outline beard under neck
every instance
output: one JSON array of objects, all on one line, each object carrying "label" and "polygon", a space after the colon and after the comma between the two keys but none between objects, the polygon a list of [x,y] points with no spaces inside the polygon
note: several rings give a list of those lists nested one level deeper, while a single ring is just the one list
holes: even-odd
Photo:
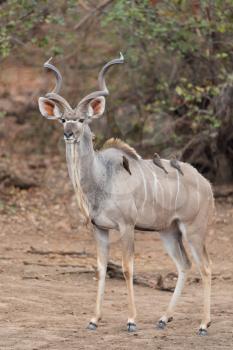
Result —
[{"label": "beard under neck", "polygon": [[81,212],[85,218],[87,224],[90,220],[90,214],[87,199],[84,193],[83,192],[80,181],[79,162],[79,156],[78,147],[77,143],[66,143],[66,158],[69,176],[73,185],[78,206]]}]

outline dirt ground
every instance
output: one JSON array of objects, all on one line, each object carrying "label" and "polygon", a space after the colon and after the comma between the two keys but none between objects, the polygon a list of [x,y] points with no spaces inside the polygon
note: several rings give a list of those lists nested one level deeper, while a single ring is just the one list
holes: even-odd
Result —
[{"label": "dirt ground", "polygon": [[[93,314],[97,284],[94,271],[95,261],[95,244],[92,234],[84,227],[78,214],[71,186],[68,178],[62,145],[60,154],[53,155],[37,153],[33,142],[20,141],[21,127],[9,138],[5,135],[0,143],[1,149],[1,163],[8,164],[10,168],[33,180],[38,185],[27,190],[19,190],[13,186],[0,188],[0,278],[1,288],[0,311],[0,349],[28,350],[45,349],[51,350],[98,349],[104,347],[110,349],[181,349],[233,349],[233,221],[233,197],[227,197],[217,202],[217,212],[215,228],[209,234],[208,245],[213,264],[212,323],[207,337],[196,336],[201,316],[202,302],[202,290],[199,275],[194,266],[177,308],[173,322],[163,331],[156,329],[155,325],[168,303],[171,293],[137,285],[135,286],[136,302],[138,315],[137,320],[138,332],[129,335],[126,330],[127,314],[127,298],[124,280],[107,279],[104,307],[104,317],[95,333],[85,329]],[[135,273],[139,275],[149,274],[152,279],[158,273],[164,276],[171,272],[176,272],[175,267],[165,252],[156,233],[136,233]],[[111,257],[115,262],[120,263],[120,249],[118,244],[112,244]],[[48,254],[35,254],[38,250]],[[29,151],[32,145],[35,153]]]}]

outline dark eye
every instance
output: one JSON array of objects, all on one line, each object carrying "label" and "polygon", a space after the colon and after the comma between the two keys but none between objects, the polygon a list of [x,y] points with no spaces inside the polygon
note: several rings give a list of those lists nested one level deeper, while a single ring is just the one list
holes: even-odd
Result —
[{"label": "dark eye", "polygon": [[80,121],[78,122],[83,123],[84,121],[84,119],[82,118],[78,120]]},{"label": "dark eye", "polygon": [[63,118],[61,118],[61,122],[64,123],[67,121]]}]

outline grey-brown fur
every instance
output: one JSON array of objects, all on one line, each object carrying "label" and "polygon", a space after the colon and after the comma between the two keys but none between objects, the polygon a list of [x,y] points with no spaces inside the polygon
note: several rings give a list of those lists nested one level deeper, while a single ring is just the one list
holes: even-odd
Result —
[{"label": "grey-brown fur", "polygon": [[[79,206],[84,215],[94,223],[97,251],[98,275],[99,279],[95,314],[90,323],[89,329],[95,329],[102,315],[102,306],[109,247],[109,230],[114,229],[118,231],[122,252],[122,266],[127,285],[129,300],[128,330],[134,332],[136,312],[133,287],[134,233],[135,227],[151,231],[158,231],[168,253],[175,263],[178,271],[178,278],[176,288],[166,311],[161,318],[158,325],[162,329],[172,317],[176,303],[181,293],[190,264],[189,259],[183,244],[183,238],[187,241],[200,272],[203,280],[204,292],[203,300],[204,308],[203,316],[199,331],[201,335],[206,334],[208,325],[210,321],[210,299],[211,267],[210,262],[206,249],[206,237],[213,215],[214,203],[212,190],[208,181],[189,164],[180,162],[179,164],[186,176],[180,176],[179,170],[172,165],[169,160],[160,159],[168,174],[163,171],[154,164],[153,160],[145,160],[140,158],[137,153],[120,141],[110,141],[103,150],[96,152],[93,147],[91,131],[89,125],[92,120],[99,117],[104,113],[105,105],[105,98],[109,93],[105,83],[104,76],[107,69],[114,64],[123,63],[123,56],[109,62],[102,69],[99,75],[99,90],[88,95],[73,109],[59,94],[60,85],[58,83],[54,91],[39,99],[39,105],[42,115],[47,118],[60,120],[63,124],[67,153],[67,163],[71,179],[78,197]],[[128,158],[131,177],[122,164],[123,156]],[[53,67],[49,61],[50,69],[54,71]]]},{"label": "grey-brown fur", "polygon": [[118,138],[111,138],[104,143],[103,148],[103,149],[114,148],[118,149],[125,153],[130,157],[136,160],[141,158],[138,154],[135,149],[131,147],[127,144]]}]

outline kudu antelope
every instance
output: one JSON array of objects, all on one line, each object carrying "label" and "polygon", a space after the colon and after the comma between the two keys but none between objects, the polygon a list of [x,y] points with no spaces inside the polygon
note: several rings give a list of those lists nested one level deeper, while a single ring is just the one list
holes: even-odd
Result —
[{"label": "kudu antelope", "polygon": [[206,335],[210,320],[211,267],[206,248],[206,235],[213,215],[214,203],[211,187],[208,181],[195,169],[191,165],[182,162],[178,163],[182,169],[182,173],[175,169],[169,161],[164,159],[160,160],[167,172],[151,160],[145,160],[140,157],[137,152],[122,141],[111,139],[101,151],[93,150],[92,135],[89,125],[93,119],[100,117],[105,111],[105,98],[109,93],[105,81],[105,74],[112,65],[124,63],[123,55],[109,62],[101,70],[98,78],[99,90],[88,95],[73,109],[65,99],[59,94],[61,86],[61,75],[57,68],[48,61],[43,66],[55,73],[56,83],[54,90],[45,96],[39,98],[39,108],[42,115],[48,119],[56,119],[63,124],[68,169],[78,201],[79,207],[83,214],[93,224],[97,245],[98,287],[95,314],[87,328],[95,330],[101,317],[109,244],[109,230],[114,229],[118,231],[121,242],[122,252],[122,265],[128,291],[129,310],[127,327],[128,331],[136,331],[135,321],[136,313],[134,298],[133,283],[134,229],[145,231],[158,231],[168,253],[176,265],[178,272],[178,280],[170,302],[166,311],[158,322],[158,328],[165,328],[166,324],[172,319],[175,306],[183,288],[187,272],[190,268],[191,264],[183,244],[183,237],[188,242],[194,259],[200,271],[203,282],[204,292],[203,298],[204,304],[204,311],[199,330],[199,335]]}]

